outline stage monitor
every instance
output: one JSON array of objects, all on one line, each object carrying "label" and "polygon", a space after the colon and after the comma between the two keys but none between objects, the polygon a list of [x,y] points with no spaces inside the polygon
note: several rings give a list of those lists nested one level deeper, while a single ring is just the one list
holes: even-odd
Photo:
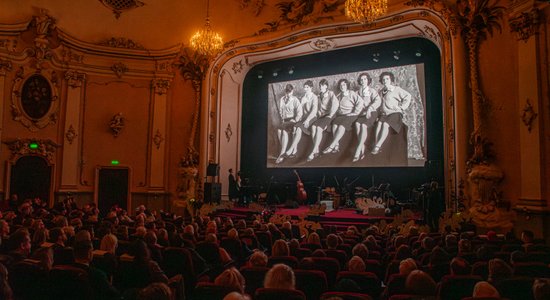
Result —
[{"label": "stage monitor", "polygon": [[267,153],[266,168],[351,167],[423,167],[427,159],[425,75],[423,63],[418,63],[373,69],[286,81],[272,82],[267,85],[268,103],[267,118]]}]

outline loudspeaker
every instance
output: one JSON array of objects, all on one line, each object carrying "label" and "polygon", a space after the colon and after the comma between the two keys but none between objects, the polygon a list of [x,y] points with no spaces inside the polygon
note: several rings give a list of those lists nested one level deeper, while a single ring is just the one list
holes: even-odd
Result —
[{"label": "loudspeaker", "polygon": [[204,202],[207,203],[214,203],[212,202],[220,203],[221,199],[221,183],[212,183],[206,182],[204,185]]},{"label": "loudspeaker", "polygon": [[214,163],[210,163],[207,167],[206,174],[207,172],[207,176],[219,176],[219,165]]}]

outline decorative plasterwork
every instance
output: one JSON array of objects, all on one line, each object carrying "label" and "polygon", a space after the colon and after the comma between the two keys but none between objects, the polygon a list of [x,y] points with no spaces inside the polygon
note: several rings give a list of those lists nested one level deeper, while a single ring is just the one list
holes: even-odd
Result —
[{"label": "decorative plasterwork", "polygon": [[266,0],[240,0],[240,8],[242,9],[251,8],[255,16],[258,16],[266,5]]},{"label": "decorative plasterwork", "polygon": [[[34,132],[51,124],[55,124],[58,118],[59,97],[58,94],[58,80],[56,71],[47,72],[40,69],[34,72],[27,70],[23,67],[20,67],[17,72],[13,82],[11,102],[11,112],[13,120],[17,121],[30,130]],[[51,89],[51,104],[48,111],[41,118],[35,119],[26,114],[22,105],[23,87],[27,79],[36,74],[41,74],[48,82]],[[26,97],[30,95],[23,95]]]},{"label": "decorative plasterwork", "polygon": [[127,66],[123,63],[121,62],[117,62],[119,63],[116,63],[111,66],[111,70],[115,73],[118,78],[121,78],[125,72],[126,73],[129,70]]},{"label": "decorative plasterwork", "polygon": [[538,115],[534,110],[534,109],[528,98],[526,101],[525,107],[524,107],[522,112],[521,119],[524,124],[527,128],[530,133],[532,129],[532,123],[534,122]]},{"label": "decorative plasterwork", "polygon": [[333,41],[329,39],[320,38],[310,42],[310,47],[311,45],[312,49],[319,51],[324,51],[332,49],[335,45],[334,41]]},{"label": "decorative plasterwork", "polygon": [[170,87],[170,81],[165,79],[154,79],[152,82],[153,90],[154,88],[155,93],[159,95],[163,95],[166,94]]},{"label": "decorative plasterwork", "polygon": [[232,124],[228,123],[226,128],[225,131],[225,136],[228,143],[229,143],[233,134],[232,130],[231,125]]},{"label": "decorative plasterwork", "polygon": [[244,65],[243,64],[242,60],[238,60],[240,61],[233,63],[233,65],[232,69],[234,73],[235,74],[240,73],[242,70]]},{"label": "decorative plasterwork", "polygon": [[102,4],[111,10],[117,19],[119,18],[122,13],[142,6],[146,3],[136,0],[99,0]]},{"label": "decorative plasterwork", "polygon": [[125,125],[125,119],[122,114],[122,113],[119,112],[112,117],[109,123],[109,127],[112,133],[115,138],[118,137],[118,136],[124,127]]},{"label": "decorative plasterwork", "polygon": [[122,37],[112,37],[112,38],[104,40],[98,43],[98,45],[116,48],[132,49],[143,50],[145,49],[145,47],[138,43],[130,39],[129,39]]},{"label": "decorative plasterwork", "polygon": [[7,71],[8,72],[12,70],[12,65],[11,61],[7,60],[4,60],[0,59],[0,75],[5,75]]},{"label": "decorative plasterwork", "polygon": [[511,32],[517,34],[519,40],[526,41],[533,35],[537,33],[540,25],[540,14],[538,9],[534,8],[527,12],[522,12],[519,16],[509,19],[509,23]]},{"label": "decorative plasterwork", "polygon": [[74,70],[70,70],[65,73],[65,78],[67,81],[68,85],[72,88],[74,88],[81,87],[83,83],[86,78],[86,74],[85,73],[81,73]]},{"label": "decorative plasterwork", "polygon": [[76,130],[74,128],[71,124],[65,135],[66,138],[69,144],[72,144],[74,140],[77,136]]},{"label": "decorative plasterwork", "polygon": [[[51,166],[55,163],[55,154],[56,148],[59,148],[61,146],[50,140],[32,139],[16,139],[14,140],[10,140],[2,142],[7,145],[10,151],[11,151],[10,162],[15,163],[20,157],[32,155],[42,157],[46,159]],[[30,144],[35,143],[39,146],[34,149],[30,149]]]},{"label": "decorative plasterwork", "polygon": [[153,138],[153,142],[158,150],[159,148],[160,150],[161,143],[165,140],[161,133],[159,129],[157,129],[155,134]]}]

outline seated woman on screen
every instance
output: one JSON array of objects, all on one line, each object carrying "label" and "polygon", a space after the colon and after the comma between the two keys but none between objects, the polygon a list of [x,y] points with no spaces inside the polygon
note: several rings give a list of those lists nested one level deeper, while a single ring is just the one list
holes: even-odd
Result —
[{"label": "seated woman on screen", "polygon": [[319,83],[320,92],[318,102],[317,119],[311,124],[311,135],[313,142],[313,148],[306,161],[311,161],[318,156],[320,151],[319,148],[324,132],[332,121],[339,107],[339,102],[334,93],[328,89],[329,84],[326,79],[322,79]]},{"label": "seated woman on screen", "polygon": [[289,140],[289,136],[295,129],[294,125],[302,118],[302,110],[299,99],[293,95],[294,88],[291,84],[287,84],[285,88],[285,94],[280,100],[278,104],[278,109],[281,122],[277,130],[277,135],[281,146],[279,154],[275,162],[277,164],[281,163],[284,159]]},{"label": "seated woman on screen", "polygon": [[293,133],[292,144],[286,152],[286,156],[290,158],[294,158],[296,156],[298,149],[297,149],[303,133],[310,135],[311,133],[310,129],[311,125],[315,120],[317,115],[318,107],[318,98],[313,92],[313,83],[311,80],[307,80],[304,84],[305,93],[300,102],[301,108],[303,115],[302,119],[297,122],[294,127]]},{"label": "seated woman on screen", "polygon": [[339,143],[345,132],[350,130],[353,124],[364,107],[363,101],[357,93],[349,89],[351,83],[346,79],[340,79],[338,85],[340,92],[337,96],[339,100],[339,107],[336,118],[333,120],[332,125],[333,139],[331,143],[327,148],[323,150],[323,153],[337,153],[340,151],[340,147]]},{"label": "seated woman on screen", "polygon": [[389,126],[397,133],[401,131],[403,124],[402,120],[404,111],[410,106],[412,97],[411,94],[398,86],[394,85],[395,77],[393,73],[389,72],[382,72],[380,75],[380,83],[384,85],[380,93],[382,101],[379,110],[380,114],[376,129],[376,140],[375,145],[371,153],[374,154],[378,154],[389,133]]},{"label": "seated woman on screen", "polygon": [[355,125],[358,138],[358,144],[354,155],[353,162],[364,159],[365,147],[365,143],[367,139],[368,129],[373,126],[378,116],[378,112],[377,111],[381,104],[381,100],[377,91],[370,86],[372,79],[367,73],[361,73],[357,80],[360,87],[357,94],[364,100],[364,109],[357,119]]}]

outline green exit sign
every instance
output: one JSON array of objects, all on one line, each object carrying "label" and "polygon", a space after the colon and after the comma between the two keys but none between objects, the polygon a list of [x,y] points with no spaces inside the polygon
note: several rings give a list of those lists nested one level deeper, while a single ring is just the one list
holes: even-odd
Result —
[{"label": "green exit sign", "polygon": [[117,160],[111,160],[111,164],[114,165],[119,165],[119,161]]},{"label": "green exit sign", "polygon": [[32,149],[38,149],[39,146],[38,143],[34,142],[30,142],[32,143],[29,143],[29,148]]}]

